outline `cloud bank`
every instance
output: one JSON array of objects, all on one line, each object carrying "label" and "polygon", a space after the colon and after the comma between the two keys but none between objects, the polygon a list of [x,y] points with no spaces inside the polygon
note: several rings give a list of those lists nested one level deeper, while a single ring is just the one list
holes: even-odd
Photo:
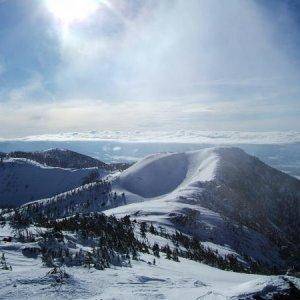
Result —
[{"label": "cloud bank", "polygon": [[[251,132],[229,131],[193,131],[189,130],[169,131],[142,131],[134,130],[132,131],[101,131],[75,132],[29,136],[17,139],[11,139],[15,141],[102,141],[136,142],[158,143],[156,142],[169,143],[183,143],[216,144],[277,144],[300,143],[300,132]],[[2,139],[1,141],[9,141],[9,139]],[[115,149],[116,152],[119,149]]]}]

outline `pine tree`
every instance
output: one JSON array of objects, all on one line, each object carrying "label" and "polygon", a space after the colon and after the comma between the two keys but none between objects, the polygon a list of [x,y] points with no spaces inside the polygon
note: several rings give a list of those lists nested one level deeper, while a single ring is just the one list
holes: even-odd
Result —
[{"label": "pine tree", "polygon": [[160,257],[159,251],[160,249],[159,250],[159,245],[156,243],[155,243],[152,248],[153,254],[154,255],[157,257]]},{"label": "pine tree", "polygon": [[141,222],[140,227],[140,233],[142,238],[146,238],[147,226],[146,222]]},{"label": "pine tree", "polygon": [[179,262],[178,254],[178,250],[176,247],[172,252],[172,256],[173,260]]},{"label": "pine tree", "polygon": [[157,232],[155,228],[151,222],[151,224],[149,228],[149,232],[152,234],[156,235],[157,233]]},{"label": "pine tree", "polygon": [[138,260],[138,254],[135,248],[133,248],[132,251],[132,259],[134,260]]},{"label": "pine tree", "polygon": [[0,263],[0,268],[4,270],[8,270],[12,271],[12,267],[11,266],[7,264],[6,258],[4,253],[1,254]]},{"label": "pine tree", "polygon": [[166,245],[164,248],[166,254],[166,258],[169,259],[173,258],[172,257],[172,252],[169,246],[170,245]]}]

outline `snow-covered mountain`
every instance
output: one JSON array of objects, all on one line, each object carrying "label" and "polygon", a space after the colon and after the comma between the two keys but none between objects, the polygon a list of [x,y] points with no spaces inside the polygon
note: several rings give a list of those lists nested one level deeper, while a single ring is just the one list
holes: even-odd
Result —
[{"label": "snow-covered mountain", "polygon": [[111,210],[107,213],[121,215],[130,214],[142,220],[152,221],[171,226],[198,237],[202,240],[209,241],[222,245],[228,245],[240,254],[250,256],[269,264],[280,266],[283,261],[291,260],[299,248],[300,208],[300,181],[266,165],[256,158],[249,155],[237,148],[225,148],[219,147],[184,153],[165,153],[149,156],[126,170],[114,179],[113,186],[117,191],[125,193],[128,205]]},{"label": "snow-covered mountain", "polygon": [[51,148],[51,149],[40,151],[27,152],[25,151],[15,151],[7,153],[0,152],[0,158],[22,158],[34,161],[46,166],[64,168],[80,169],[83,168],[100,168],[109,172],[119,170],[121,171],[127,169],[133,163],[119,162],[109,163],[105,163],[100,160],[77,152],[66,149],[60,148]]},{"label": "snow-covered mountain", "polygon": [[[127,140],[122,138],[118,139],[118,133],[108,132],[106,136],[102,136],[103,140],[99,139],[95,140],[92,136],[88,139],[79,140],[77,135],[70,135],[70,140],[64,135],[57,140],[51,138],[42,140],[33,140],[29,139],[4,141],[0,139],[0,152],[25,151],[44,151],[51,148],[66,149],[72,150],[87,155],[105,162],[107,164],[115,162],[135,162],[149,155],[161,152],[184,152],[191,151],[218,146],[233,146],[241,148],[249,154],[256,156],[265,163],[283,172],[300,179],[300,142],[295,139],[293,133],[284,133],[276,135],[279,139],[269,138],[273,135],[270,132],[262,134],[257,141],[256,137],[259,137],[253,133],[242,133],[243,137],[237,132],[227,133],[229,132],[216,132],[211,134],[211,138],[206,139],[208,132],[203,132],[202,136],[200,132],[179,132],[176,138],[169,139],[168,136],[157,132],[153,135],[148,135],[144,132],[133,132],[129,135]],[[158,137],[160,141],[156,141]]]},{"label": "snow-covered mountain", "polygon": [[22,158],[9,158],[0,163],[0,206],[16,206],[39,199],[56,195],[82,185],[83,184],[107,174],[106,169],[95,168],[73,169],[66,169],[55,167],[44,166],[34,161]]},{"label": "snow-covered mountain", "polygon": [[97,167],[102,169],[111,170],[111,167],[107,164],[101,161],[91,157],[69,150],[65,149],[61,149],[55,148],[56,149],[51,149],[43,151],[27,152],[22,151],[18,151],[12,152],[7,154],[8,157],[13,158],[24,158],[49,166],[53,167],[68,168],[73,168],[77,169],[82,168],[88,168]]},{"label": "snow-covered mountain", "polygon": [[[123,171],[112,168],[72,168],[50,167],[51,160],[43,158],[42,163],[24,158],[13,158],[6,155],[0,164],[0,204],[11,203],[21,206],[15,210],[0,210],[0,250],[8,260],[0,256],[0,261],[6,280],[0,278],[0,297],[19,299],[11,289],[17,286],[20,300],[34,293],[38,298],[52,296],[56,287],[60,288],[55,298],[61,299],[70,295],[74,298],[129,299],[178,299],[184,296],[194,299],[233,299],[293,299],[299,296],[299,280],[289,276],[263,276],[221,271],[213,267],[239,272],[274,274],[283,274],[293,266],[292,275],[299,270],[299,223],[300,181],[268,166],[256,158],[237,148],[217,147],[182,153],[161,153],[149,156]],[[81,160],[79,156],[71,154],[65,158],[59,154],[64,150],[58,150],[59,165],[71,167],[88,164],[90,160]],[[121,286],[123,295],[115,291]],[[63,267],[65,271],[57,270],[57,266]],[[101,211],[106,215],[92,214]]]},{"label": "snow-covered mountain", "polygon": [[218,147],[183,153],[162,153],[149,156],[122,172],[113,175],[106,178],[109,183],[109,189],[101,189],[107,186],[104,182],[91,184],[71,190],[59,195],[37,201],[25,206],[27,210],[38,209],[44,211],[55,211],[55,217],[61,217],[80,212],[103,211],[107,214],[112,214],[120,216],[129,215],[141,221],[151,222],[184,232],[200,239],[208,247],[222,251],[234,253],[242,260],[253,259],[267,266],[287,269],[288,265],[299,263],[296,254],[299,249],[299,217],[300,181],[268,166],[256,158],[247,154],[239,148],[225,147]]}]

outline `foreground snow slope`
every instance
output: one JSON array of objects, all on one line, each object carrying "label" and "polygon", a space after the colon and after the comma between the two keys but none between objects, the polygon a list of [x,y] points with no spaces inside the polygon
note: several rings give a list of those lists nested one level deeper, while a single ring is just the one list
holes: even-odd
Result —
[{"label": "foreground snow slope", "polygon": [[93,172],[98,171],[98,168],[81,169],[75,170],[50,167],[43,166],[38,163],[28,160],[11,158],[4,161],[0,166],[0,206],[7,205],[20,205],[30,201],[55,195],[66,191],[78,186],[82,185],[84,180]]},{"label": "foreground snow slope", "polygon": [[[224,271],[199,263],[181,258],[179,263],[162,258],[156,258],[156,265],[149,265],[148,261],[152,262],[153,256],[142,253],[140,261],[132,261],[132,267],[118,267],[102,271],[80,267],[65,267],[66,272],[71,275],[65,284],[58,284],[47,273],[50,269],[42,265],[40,258],[33,259],[23,256],[21,250],[23,245],[19,243],[12,243],[6,244],[0,241],[0,252],[5,254],[8,264],[12,265],[12,271],[0,271],[0,299],[111,299],[192,299],[251,299],[255,295],[264,295],[286,290],[290,288],[287,280],[291,280],[299,287],[299,280],[289,277],[253,275]],[[0,236],[5,236],[9,233],[7,228],[0,228]]]}]

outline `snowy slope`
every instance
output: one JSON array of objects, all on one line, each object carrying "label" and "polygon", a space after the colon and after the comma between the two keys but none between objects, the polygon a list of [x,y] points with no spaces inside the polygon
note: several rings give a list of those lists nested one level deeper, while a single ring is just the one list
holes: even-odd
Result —
[{"label": "snowy slope", "polygon": [[53,219],[61,218],[65,216],[69,216],[78,213],[99,212],[109,208],[116,207],[122,205],[124,205],[126,200],[124,195],[111,192],[111,184],[107,181],[98,180],[98,181],[87,184],[48,198],[38,200],[24,204],[20,209],[27,210],[27,214],[32,215],[32,213],[38,210],[40,213],[44,213]]},{"label": "snowy slope", "polygon": [[279,252],[279,248],[275,245],[265,236],[245,226],[241,226],[233,220],[226,220],[220,214],[197,205],[182,203],[173,199],[158,199],[150,201],[135,203],[107,210],[103,212],[108,215],[114,215],[118,217],[123,217],[128,214],[134,219],[140,221],[144,221],[166,227],[168,231],[178,230],[198,238],[199,240],[210,243],[206,244],[208,248],[214,249],[218,248],[222,252],[230,251],[232,253],[237,253],[238,258],[245,260],[245,254],[253,259],[269,266],[283,267],[284,263],[280,257]]},{"label": "snowy slope", "polygon": [[286,259],[299,249],[300,181],[270,167],[238,148],[218,147],[183,153],[168,153],[153,155],[137,163],[115,178],[113,182],[115,190],[125,193],[128,205],[107,211],[108,214],[124,215],[128,214],[141,220],[151,221],[177,228],[183,231],[196,236],[205,241],[210,241],[224,246],[229,245],[232,250],[249,255],[266,263],[281,265],[280,252],[280,246],[285,245],[287,249]]},{"label": "snowy slope", "polygon": [[[299,279],[287,276],[265,276],[224,271],[193,261],[180,258],[180,263],[165,259],[164,255],[156,259],[156,265],[148,264],[153,261],[153,256],[148,254],[141,254],[139,262],[132,260],[132,267],[114,267],[103,271],[81,267],[64,267],[65,271],[70,275],[64,284],[57,284],[53,278],[46,273],[51,269],[43,266],[40,258],[32,258],[22,255],[23,243],[15,242],[7,243],[0,241],[0,253],[4,253],[8,264],[12,266],[12,271],[0,270],[0,299],[111,299],[175,299],[203,299],[207,300],[214,299],[226,300],[231,299],[256,299],[260,296],[265,298],[259,299],[271,299],[274,294],[287,292],[291,287],[291,282],[299,288],[300,284]],[[0,227],[0,239],[12,233],[10,227]]]},{"label": "snowy slope", "polygon": [[184,154],[158,154],[146,158],[138,164],[133,165],[130,169],[122,173],[119,178],[120,184],[123,188],[131,192],[147,198],[158,196],[170,192],[176,188],[184,179],[187,171],[186,167],[187,163]]},{"label": "snowy slope", "polygon": [[4,161],[0,166],[0,205],[18,205],[38,199],[56,195],[56,194],[61,193],[83,184],[84,180],[93,172],[99,172],[99,176],[106,174],[103,170],[95,168],[81,169],[75,170],[50,167],[44,166],[32,161],[24,159],[19,159],[11,158]]},{"label": "snowy slope", "polygon": [[206,149],[206,150],[187,153],[170,153],[151,155],[128,169],[119,176],[118,181],[121,187],[131,192],[147,198],[159,196],[170,192],[180,187],[188,185],[195,181],[209,181],[214,179],[217,160],[217,156],[211,151]]},{"label": "snowy slope", "polygon": [[142,256],[143,261],[133,262],[132,268],[116,268],[103,271],[77,267],[65,268],[71,276],[67,284],[58,285],[45,275],[50,270],[42,266],[40,261],[30,258],[26,258],[16,251],[6,250],[8,261],[12,264],[13,272],[3,270],[0,275],[0,299],[7,299],[104,299],[175,299],[221,299],[250,299],[251,295],[262,294],[287,290],[290,286],[282,277],[274,276],[270,277],[264,276],[243,274],[223,271],[195,262],[183,259],[178,263],[161,258],[157,260],[157,266],[150,266],[146,263],[153,258],[147,254]]}]

